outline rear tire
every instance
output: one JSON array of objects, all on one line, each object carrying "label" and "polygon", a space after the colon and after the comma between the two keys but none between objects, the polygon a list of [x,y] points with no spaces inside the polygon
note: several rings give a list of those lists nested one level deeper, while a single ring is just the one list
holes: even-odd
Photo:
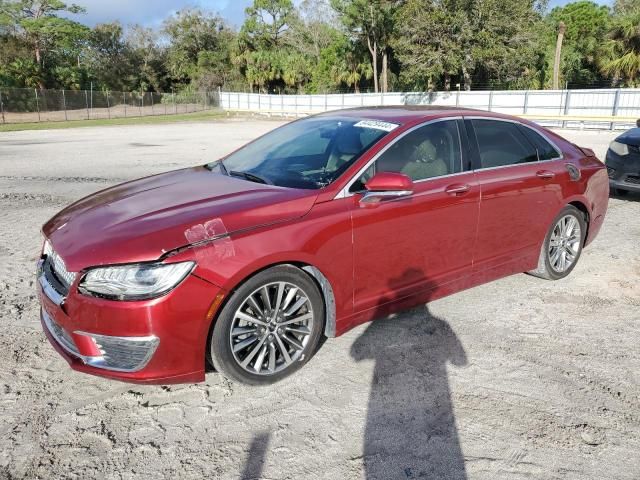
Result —
[{"label": "rear tire", "polygon": [[225,376],[238,382],[253,385],[264,385],[274,383],[296,372],[309,360],[316,350],[324,328],[324,305],[320,291],[313,279],[303,271],[291,265],[281,265],[261,272],[250,278],[235,291],[218,316],[211,335],[208,349],[214,368]]},{"label": "rear tire", "polygon": [[537,268],[527,273],[548,280],[559,280],[569,275],[575,267],[580,257],[583,247],[586,234],[586,223],[583,212],[571,205],[567,205],[554,219],[542,245]]}]

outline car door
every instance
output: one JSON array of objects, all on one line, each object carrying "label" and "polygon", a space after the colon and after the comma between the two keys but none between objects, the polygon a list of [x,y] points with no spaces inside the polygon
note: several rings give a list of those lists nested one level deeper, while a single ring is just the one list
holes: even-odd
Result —
[{"label": "car door", "polygon": [[[465,126],[455,119],[443,119],[425,123],[410,130],[381,152],[354,182],[350,189],[353,199],[351,210],[353,234],[354,281],[354,311],[359,312],[445,284],[471,273],[473,246],[476,233],[479,197],[479,188],[474,174],[467,165],[466,143],[461,142],[460,128]],[[414,180],[414,190],[411,196],[393,200],[382,201],[374,206],[365,206],[361,201],[364,182],[375,174],[383,171],[404,173]]]},{"label": "car door", "polygon": [[[562,196],[561,181],[567,173],[561,162],[553,160],[553,154],[539,146],[534,145],[524,130],[529,128],[515,121],[490,118],[465,119],[474,153],[475,168],[481,192],[481,197],[477,240],[474,256],[474,271],[479,272],[512,263],[516,269],[538,259],[541,243],[550,225],[551,218],[560,207]],[[552,148],[557,157],[561,157],[560,153]]]}]

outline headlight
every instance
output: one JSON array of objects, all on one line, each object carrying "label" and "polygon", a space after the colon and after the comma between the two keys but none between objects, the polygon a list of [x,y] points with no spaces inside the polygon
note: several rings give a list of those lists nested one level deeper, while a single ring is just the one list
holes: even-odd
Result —
[{"label": "headlight", "polygon": [[627,144],[621,143],[616,141],[612,141],[614,142],[611,142],[610,147],[609,147],[612,151],[620,156],[624,156],[629,154],[629,148]]},{"label": "headlight", "polygon": [[146,264],[117,266],[93,269],[87,272],[79,286],[79,290],[86,294],[119,300],[140,300],[158,297],[168,292],[175,287],[190,273],[194,266],[194,262],[184,262],[169,264]]}]

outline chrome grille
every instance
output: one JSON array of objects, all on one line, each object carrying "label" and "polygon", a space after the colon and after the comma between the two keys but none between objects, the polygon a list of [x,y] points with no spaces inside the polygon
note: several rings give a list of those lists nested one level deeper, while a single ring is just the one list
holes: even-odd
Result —
[{"label": "chrome grille", "polygon": [[53,249],[49,241],[46,241],[43,253],[46,257],[51,266],[53,272],[56,277],[66,288],[68,290],[75,280],[76,273],[68,271],[64,261]]},{"label": "chrome grille", "polygon": [[70,335],[59,325],[54,321],[52,317],[48,315],[44,308],[41,313],[44,321],[49,331],[58,343],[68,352],[75,355],[81,357],[78,350]]}]

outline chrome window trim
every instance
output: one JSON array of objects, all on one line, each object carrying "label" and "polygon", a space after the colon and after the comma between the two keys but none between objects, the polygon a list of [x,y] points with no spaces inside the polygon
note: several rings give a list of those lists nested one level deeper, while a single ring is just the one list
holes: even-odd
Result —
[{"label": "chrome window trim", "polygon": [[[349,189],[385,152],[408,134],[418,129],[429,125],[446,121],[452,121],[463,120],[464,116],[454,116],[450,117],[445,117],[429,120],[414,126],[403,132],[391,142],[383,147],[366,165],[362,167],[336,195],[333,199],[340,199],[354,196],[356,192],[350,192]],[[462,170],[462,171],[446,175],[413,181],[414,184],[461,174],[470,172]],[[461,134],[458,124],[457,126],[461,158],[461,163],[460,167],[463,168],[462,161],[462,156],[463,148]]]},{"label": "chrome window trim", "polygon": [[[536,162],[527,162],[530,163],[541,163],[562,160],[564,159],[564,155],[561,149],[544,133],[529,125],[523,123],[516,119],[508,119],[475,115],[473,116],[463,116],[463,120],[487,120],[508,123],[512,123],[529,129],[538,134],[551,145],[559,156],[545,160],[539,160]],[[483,167],[474,170],[490,170],[498,168],[502,168],[516,166],[521,166],[526,164],[512,164],[510,165],[506,165],[495,167]],[[476,143],[477,141],[477,135],[476,137]]]}]

